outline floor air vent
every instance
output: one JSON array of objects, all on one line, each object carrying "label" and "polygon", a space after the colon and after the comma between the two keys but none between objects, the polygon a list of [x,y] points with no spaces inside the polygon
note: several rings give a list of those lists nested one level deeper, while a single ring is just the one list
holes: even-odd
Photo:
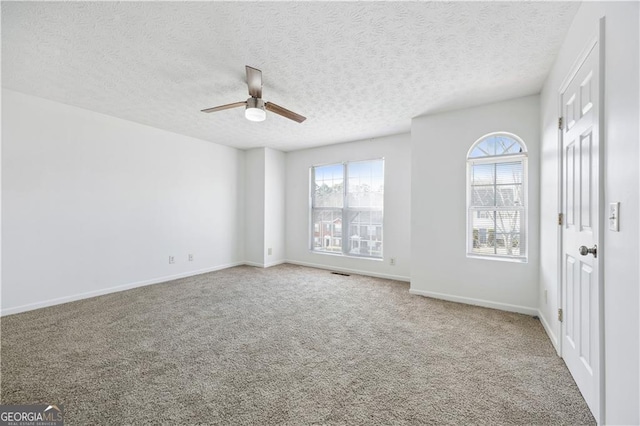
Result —
[{"label": "floor air vent", "polygon": [[344,276],[350,276],[350,274],[339,272],[332,271],[331,274],[339,275]]}]

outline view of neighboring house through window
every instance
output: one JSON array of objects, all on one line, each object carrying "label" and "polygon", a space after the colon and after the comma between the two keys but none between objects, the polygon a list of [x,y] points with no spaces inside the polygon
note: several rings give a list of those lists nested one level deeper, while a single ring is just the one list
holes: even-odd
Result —
[{"label": "view of neighboring house through window", "polygon": [[366,257],[381,258],[383,250],[383,215],[384,181],[384,159],[347,162],[311,167],[311,249],[315,252],[319,252]]},{"label": "view of neighboring house through window", "polygon": [[468,203],[467,252],[470,256],[481,257],[504,258],[523,261],[527,260],[526,245],[526,223],[527,215],[526,192],[527,154],[525,144],[513,134],[496,133],[483,137],[472,146],[467,157],[468,182],[467,199]]}]

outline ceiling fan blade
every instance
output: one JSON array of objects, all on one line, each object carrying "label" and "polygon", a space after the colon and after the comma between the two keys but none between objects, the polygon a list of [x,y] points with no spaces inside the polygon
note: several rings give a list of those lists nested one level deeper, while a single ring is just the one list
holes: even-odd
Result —
[{"label": "ceiling fan blade", "polygon": [[238,102],[219,106],[205,109],[201,110],[201,112],[209,113],[238,107],[246,105],[246,101],[241,101],[243,102]]},{"label": "ceiling fan blade", "polygon": [[251,97],[258,98],[262,98],[262,74],[261,70],[246,65],[246,75],[249,93]]},{"label": "ceiling fan blade", "polygon": [[301,123],[307,119],[303,116],[275,104],[271,102],[267,102],[265,105],[265,109],[272,112],[297,122]]}]

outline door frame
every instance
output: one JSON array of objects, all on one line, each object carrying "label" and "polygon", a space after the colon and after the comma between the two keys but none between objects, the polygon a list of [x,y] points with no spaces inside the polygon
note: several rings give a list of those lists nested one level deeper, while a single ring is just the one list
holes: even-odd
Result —
[{"label": "door frame", "polygon": [[[604,42],[605,28],[605,17],[601,17],[596,28],[595,35],[591,38],[573,63],[557,92],[558,108],[558,117],[563,117],[562,95],[578,72],[580,68],[594,48],[598,46],[598,89],[599,99],[597,120],[598,124],[599,163],[598,170],[598,230],[597,234],[599,263],[598,272],[598,288],[599,304],[598,308],[599,326],[599,353],[598,368],[599,378],[598,401],[598,418],[595,419],[598,424],[604,424],[605,416],[605,373],[604,296],[604,263],[606,252],[604,235],[605,229],[605,203],[604,188],[605,124],[604,118],[605,50]],[[558,250],[557,265],[557,292],[558,308],[565,310],[565,301],[563,297],[563,226],[559,224],[559,231],[557,235],[557,246]],[[557,158],[558,162],[558,212],[564,215],[563,206],[563,174],[564,170],[563,135],[563,130],[559,125],[558,134]],[[563,323],[559,321],[559,330],[557,342],[557,353],[562,359],[563,349]]]}]

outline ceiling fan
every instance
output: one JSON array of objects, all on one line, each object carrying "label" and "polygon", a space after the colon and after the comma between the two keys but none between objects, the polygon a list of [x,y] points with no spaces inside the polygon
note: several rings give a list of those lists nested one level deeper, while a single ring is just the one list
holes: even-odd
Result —
[{"label": "ceiling fan", "polygon": [[300,123],[302,123],[307,118],[271,102],[264,102],[262,99],[262,74],[261,70],[246,65],[246,74],[248,89],[250,97],[245,101],[228,104],[201,110],[202,112],[209,113],[238,107],[245,106],[245,117],[251,121],[264,121],[266,117],[265,109],[277,114]]}]

